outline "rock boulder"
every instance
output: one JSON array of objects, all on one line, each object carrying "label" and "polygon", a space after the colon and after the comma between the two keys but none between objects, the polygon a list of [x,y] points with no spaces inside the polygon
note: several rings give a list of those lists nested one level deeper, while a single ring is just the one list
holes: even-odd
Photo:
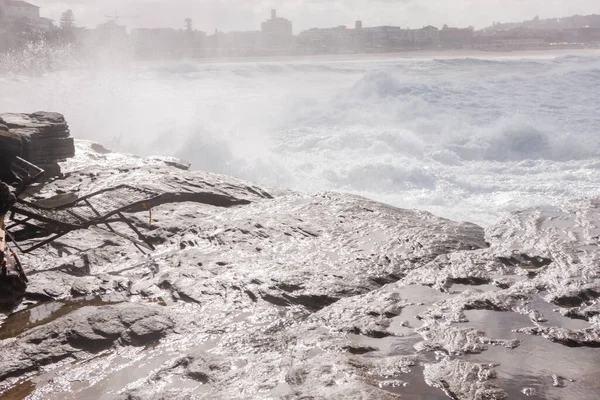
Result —
[{"label": "rock boulder", "polygon": [[60,174],[59,162],[74,156],[75,149],[73,140],[70,136],[70,131],[63,115],[57,113],[37,112],[30,114],[22,114],[14,113],[0,114],[0,130],[7,127],[12,137],[21,136],[23,145],[22,152],[22,157],[44,169],[47,177],[55,176]]}]

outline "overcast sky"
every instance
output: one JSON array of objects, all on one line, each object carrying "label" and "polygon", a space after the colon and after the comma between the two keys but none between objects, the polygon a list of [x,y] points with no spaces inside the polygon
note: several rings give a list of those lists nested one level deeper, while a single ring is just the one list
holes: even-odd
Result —
[{"label": "overcast sky", "polygon": [[489,25],[494,21],[506,22],[530,19],[538,14],[541,18],[600,13],[600,0],[30,0],[41,8],[42,15],[58,21],[62,12],[70,8],[74,11],[77,25],[91,27],[106,21],[105,15],[117,14],[134,18],[124,18],[119,21],[129,27],[183,27],[185,18],[192,18],[196,29],[211,32],[216,28],[223,31],[260,29],[260,22],[268,18],[271,8],[277,8],[279,15],[293,20],[295,32],[313,27],[325,27],[343,25],[351,26],[355,20],[362,19],[365,26],[390,25],[417,28],[429,24],[441,26],[446,23],[452,26],[474,26],[479,29]]}]

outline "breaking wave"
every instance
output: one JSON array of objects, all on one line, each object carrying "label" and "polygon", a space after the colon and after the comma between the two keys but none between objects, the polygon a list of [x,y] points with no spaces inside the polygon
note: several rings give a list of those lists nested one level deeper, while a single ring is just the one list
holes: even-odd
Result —
[{"label": "breaking wave", "polygon": [[[557,203],[569,198],[599,194],[600,168],[599,118],[596,99],[600,96],[600,57],[594,55],[520,59],[516,58],[410,60],[234,63],[201,63],[190,61],[156,63],[106,62],[104,68],[75,68],[59,60],[68,60],[66,49],[63,57],[60,53],[29,57],[37,62],[32,74],[5,70],[0,71],[0,111],[56,110],[66,115],[75,137],[100,141],[115,150],[145,155],[164,154],[189,159],[195,168],[228,174],[266,184],[304,190],[345,190],[404,207],[422,208],[444,216],[489,224],[509,210],[538,204]],[[45,68],[44,56],[60,67]]]},{"label": "breaking wave", "polygon": [[74,59],[74,48],[70,45],[49,45],[46,41],[27,43],[23,48],[5,53],[0,53],[0,76],[15,75],[42,75],[50,72],[67,68],[72,68],[76,66]]}]

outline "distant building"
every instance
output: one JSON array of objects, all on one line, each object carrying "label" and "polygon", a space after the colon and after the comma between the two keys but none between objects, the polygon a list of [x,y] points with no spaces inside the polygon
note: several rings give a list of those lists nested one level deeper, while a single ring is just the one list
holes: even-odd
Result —
[{"label": "distant building", "polygon": [[514,23],[497,23],[492,26],[484,29],[489,30],[506,30],[519,27],[537,30],[553,30],[558,31],[568,29],[580,29],[586,27],[593,27],[600,28],[600,15],[596,14],[591,15],[576,15],[568,17],[544,19],[535,18],[529,21],[518,22]]},{"label": "distant building", "polygon": [[262,40],[263,46],[268,49],[283,50],[288,50],[292,47],[294,40],[292,26],[292,22],[284,18],[278,17],[275,8],[271,12],[271,19],[263,22],[261,26]]},{"label": "distant building", "polygon": [[[299,33],[297,42],[298,50],[303,53],[315,53],[386,52],[400,51],[406,49],[431,47],[438,44],[440,38],[439,31],[436,27],[428,26],[421,29],[406,29],[396,26],[363,27],[362,21],[356,21],[353,29],[349,29],[344,26],[329,28],[313,28]],[[470,34],[474,33],[470,29]]]},{"label": "distant building", "polygon": [[26,19],[36,21],[40,19],[40,7],[39,7],[27,2],[19,0],[0,0],[0,15],[5,19],[11,20]]},{"label": "distant building", "polygon": [[[299,33],[297,42],[298,50],[303,53],[350,53],[365,52],[369,53],[401,51],[405,49],[424,48],[437,45],[440,39],[440,32],[437,27],[427,26],[421,29],[404,29],[398,26],[387,26],[363,27],[362,21],[356,21],[353,29],[349,29],[344,26],[329,28],[313,28]],[[469,29],[469,34],[473,35],[473,30]]]},{"label": "distant building", "polygon": [[0,0],[0,21],[7,23],[17,23],[30,29],[46,31],[53,27],[53,22],[47,18],[40,17],[40,7],[24,1],[16,0]]},{"label": "distant building", "polygon": [[473,40],[474,34],[474,29],[472,26],[467,28],[456,28],[445,25],[440,31],[439,34],[440,45],[441,44],[446,47],[451,48],[456,48],[465,46],[471,44]]},{"label": "distant building", "polygon": [[150,29],[142,28],[131,30],[131,37],[134,44],[134,48],[136,56],[149,59],[158,58],[172,58],[181,56],[179,50],[175,48],[174,44],[179,43],[182,37],[181,33],[174,29],[170,28],[154,28]]},{"label": "distant building", "polygon": [[497,45],[495,46],[500,49],[511,50],[527,50],[543,48],[548,47],[544,39],[532,38],[518,38],[516,39],[510,39],[498,40],[492,43]]},{"label": "distant building", "polygon": [[127,30],[126,26],[117,24],[113,19],[107,22],[99,25],[98,24],[96,29],[99,33],[107,35],[116,36],[124,36],[127,34]]},{"label": "distant building", "polygon": [[354,52],[355,48],[355,30],[348,29],[344,26],[330,28],[313,28],[299,33],[297,44],[299,49],[304,52],[315,53],[343,53]]},{"label": "distant building", "polygon": [[94,29],[85,30],[77,34],[85,45],[91,48],[98,48],[109,49],[122,48],[129,45],[129,38],[127,34],[127,30],[125,26],[117,24],[114,19],[99,25]]},{"label": "distant building", "polygon": [[579,28],[578,37],[584,42],[589,42],[600,43],[600,27],[585,27],[580,29]]},{"label": "distant building", "polygon": [[427,26],[420,29],[413,30],[414,34],[414,43],[434,45],[438,43],[440,38],[440,33],[438,28],[433,26]]},{"label": "distant building", "polygon": [[261,31],[233,31],[235,32],[221,33],[218,34],[219,53],[222,56],[248,56],[261,55],[262,53],[261,48],[263,36]]},{"label": "distant building", "polygon": [[395,26],[379,26],[375,27],[361,28],[361,42],[365,51],[376,52],[388,51],[401,48],[403,39],[403,29]]},{"label": "distant building", "polygon": [[396,51],[409,48],[420,48],[427,47],[438,44],[439,40],[439,32],[438,28],[432,26],[428,26],[421,29],[405,29],[395,26],[381,26],[377,27],[363,28],[363,40],[365,51]]},{"label": "distant building", "polygon": [[136,56],[143,59],[174,59],[186,57],[204,57],[205,33],[200,31],[177,30],[170,28],[139,28],[131,30],[131,36]]},{"label": "distant building", "polygon": [[525,50],[537,50],[547,48],[549,47],[549,43],[543,38],[526,37],[503,37],[499,35],[494,37],[488,36],[483,36],[475,38],[471,47],[474,49],[490,51],[502,51]]}]

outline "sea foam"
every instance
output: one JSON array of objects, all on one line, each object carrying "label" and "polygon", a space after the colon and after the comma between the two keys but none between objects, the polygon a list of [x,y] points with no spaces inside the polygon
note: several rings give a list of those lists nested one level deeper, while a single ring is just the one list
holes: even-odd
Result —
[{"label": "sea foam", "polygon": [[[205,63],[190,61],[139,64],[128,60],[96,66],[64,62],[67,53],[61,53],[49,70],[39,63],[31,70],[17,68],[0,73],[0,108],[3,112],[49,110],[65,113],[74,137],[98,141],[115,150],[143,155],[162,154],[187,158],[195,168],[232,175],[261,183],[310,191],[343,190],[404,207],[421,208],[451,218],[468,220],[487,225],[516,209],[544,204],[559,204],[573,198],[599,195],[600,179],[600,148],[597,100],[600,96],[600,56],[474,58],[357,60],[309,62]],[[29,61],[14,59],[12,65]]]}]

